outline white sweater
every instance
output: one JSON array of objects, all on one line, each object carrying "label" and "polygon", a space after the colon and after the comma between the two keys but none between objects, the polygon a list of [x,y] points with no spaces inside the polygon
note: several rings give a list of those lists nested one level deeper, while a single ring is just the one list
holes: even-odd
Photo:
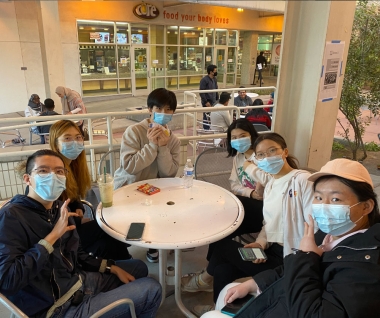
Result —
[{"label": "white sweater", "polygon": [[[284,245],[284,257],[292,252],[291,248],[298,248],[304,233],[304,221],[310,222],[308,216],[312,214],[312,203],[314,195],[313,187],[313,183],[307,180],[310,175],[309,172],[302,170],[295,170],[287,182],[287,186],[282,197],[282,201],[278,201],[277,196],[272,197],[269,194],[276,179],[270,180],[265,187],[263,212],[264,218],[264,224],[269,220],[272,222],[280,222],[283,232],[283,238],[282,242],[271,239],[277,237],[271,233],[266,233],[266,224],[263,227],[256,241],[266,249],[270,246],[270,243],[280,243]],[[256,165],[252,164],[244,170],[255,179],[261,170]],[[272,201],[269,205],[272,209],[268,210],[268,200],[277,200],[278,206],[274,212]],[[282,214],[280,218],[275,216],[280,210]],[[315,229],[315,233],[318,229],[314,223]],[[270,228],[279,228],[275,225]]]},{"label": "white sweater", "polygon": [[172,134],[167,145],[160,147],[150,142],[147,137],[147,132],[149,125],[148,118],[140,122],[128,127],[124,133],[122,139],[120,153],[120,166],[115,173],[114,187],[116,189],[126,184],[130,184],[138,181],[156,178],[175,177],[178,171],[180,154],[180,140]]},{"label": "white sweater", "polygon": [[[227,130],[231,123],[231,119],[229,111],[219,111],[215,112],[211,112],[210,115],[211,125],[211,129],[223,128],[223,131],[227,131]],[[218,103],[213,107],[223,107],[224,105]]]}]

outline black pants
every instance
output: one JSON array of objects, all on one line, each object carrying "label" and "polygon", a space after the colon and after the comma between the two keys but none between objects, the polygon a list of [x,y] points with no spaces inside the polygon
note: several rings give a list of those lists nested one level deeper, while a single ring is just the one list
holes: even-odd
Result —
[{"label": "black pants", "polygon": [[[232,233],[222,240],[230,240],[235,237],[244,234],[261,232],[260,231],[262,227],[263,219],[263,201],[258,200],[242,196],[237,195],[237,197],[241,202],[244,208],[244,218],[242,224]],[[213,251],[215,247],[218,242],[210,243],[206,260],[210,261]]]},{"label": "black pants", "polygon": [[253,276],[263,271],[274,268],[283,264],[283,247],[280,245],[275,243],[269,248],[265,252],[268,258],[265,263],[255,264],[250,261],[243,261],[238,250],[239,247],[243,247],[243,244],[237,242],[232,240],[223,240],[216,243],[216,245],[207,269],[208,274],[214,277],[213,290],[214,288],[214,302],[215,304],[221,290],[228,284],[237,279],[250,276]]},{"label": "black pants", "polygon": [[[208,116],[210,116],[210,113],[208,112],[204,113],[203,114],[203,129],[206,130],[210,130],[210,127],[211,123]],[[203,105],[201,106],[207,108],[207,106]]]}]

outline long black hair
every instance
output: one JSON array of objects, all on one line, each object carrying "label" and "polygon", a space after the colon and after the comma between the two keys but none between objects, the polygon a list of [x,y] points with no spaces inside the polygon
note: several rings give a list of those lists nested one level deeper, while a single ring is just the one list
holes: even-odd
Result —
[{"label": "long black hair", "polygon": [[350,180],[345,178],[333,175],[326,175],[328,176],[323,176],[319,178],[314,182],[313,189],[315,191],[317,185],[320,181],[335,178],[348,187],[352,190],[358,199],[359,202],[364,202],[368,200],[373,200],[374,204],[373,210],[368,214],[368,221],[370,226],[380,222],[380,214],[379,207],[376,194],[374,191],[373,187],[369,184],[365,182],[357,181]]},{"label": "long black hair", "polygon": [[242,119],[238,119],[231,124],[228,128],[227,133],[227,147],[228,157],[232,157],[236,156],[237,152],[237,150],[231,147],[231,133],[233,129],[241,129],[249,133],[251,137],[251,149],[255,142],[258,137],[258,134],[251,122],[250,121],[244,118],[240,118]]}]

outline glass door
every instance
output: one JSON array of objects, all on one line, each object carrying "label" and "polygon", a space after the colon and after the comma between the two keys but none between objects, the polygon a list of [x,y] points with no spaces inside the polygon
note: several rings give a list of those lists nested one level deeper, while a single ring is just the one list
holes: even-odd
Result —
[{"label": "glass door", "polygon": [[151,92],[150,85],[150,65],[149,46],[145,45],[132,45],[131,59],[132,61],[131,65],[132,73],[132,95],[136,96],[141,95],[147,95]]},{"label": "glass door", "polygon": [[216,56],[214,59],[216,62],[217,70],[218,76],[217,74],[218,87],[223,89],[226,85],[226,73],[227,69],[226,67],[227,63],[226,58],[227,57],[226,52],[226,48],[224,47],[216,47]]}]

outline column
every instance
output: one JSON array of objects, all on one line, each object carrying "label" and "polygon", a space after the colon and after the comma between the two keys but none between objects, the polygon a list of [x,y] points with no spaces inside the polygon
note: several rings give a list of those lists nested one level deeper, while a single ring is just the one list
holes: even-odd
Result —
[{"label": "column", "polygon": [[276,108],[274,116],[274,130],[282,135],[287,142],[290,152],[298,158],[301,167],[307,167],[315,169],[319,169],[330,159],[341,90],[343,81],[343,75],[340,79],[338,94],[338,98],[325,102],[318,101],[319,83],[326,41],[338,40],[345,41],[346,45],[343,57],[343,65],[345,66],[350,39],[356,3],[355,1],[287,1],[286,6],[280,67],[277,85],[278,91],[276,98]]},{"label": "column", "polygon": [[[63,50],[61,42],[61,35],[59,11],[59,6],[58,1],[37,1],[38,9],[38,23],[40,39],[43,70],[43,75],[45,83],[46,96],[54,99],[56,107],[55,110],[60,114],[62,110],[61,99],[54,93],[57,86],[65,86],[64,64],[63,59]],[[38,80],[38,76],[37,78],[34,80]]]},{"label": "column", "polygon": [[255,60],[257,56],[258,35],[251,31],[244,31],[243,38],[243,46],[241,63],[241,78],[240,85],[249,86],[253,81],[253,77],[255,66]]}]

